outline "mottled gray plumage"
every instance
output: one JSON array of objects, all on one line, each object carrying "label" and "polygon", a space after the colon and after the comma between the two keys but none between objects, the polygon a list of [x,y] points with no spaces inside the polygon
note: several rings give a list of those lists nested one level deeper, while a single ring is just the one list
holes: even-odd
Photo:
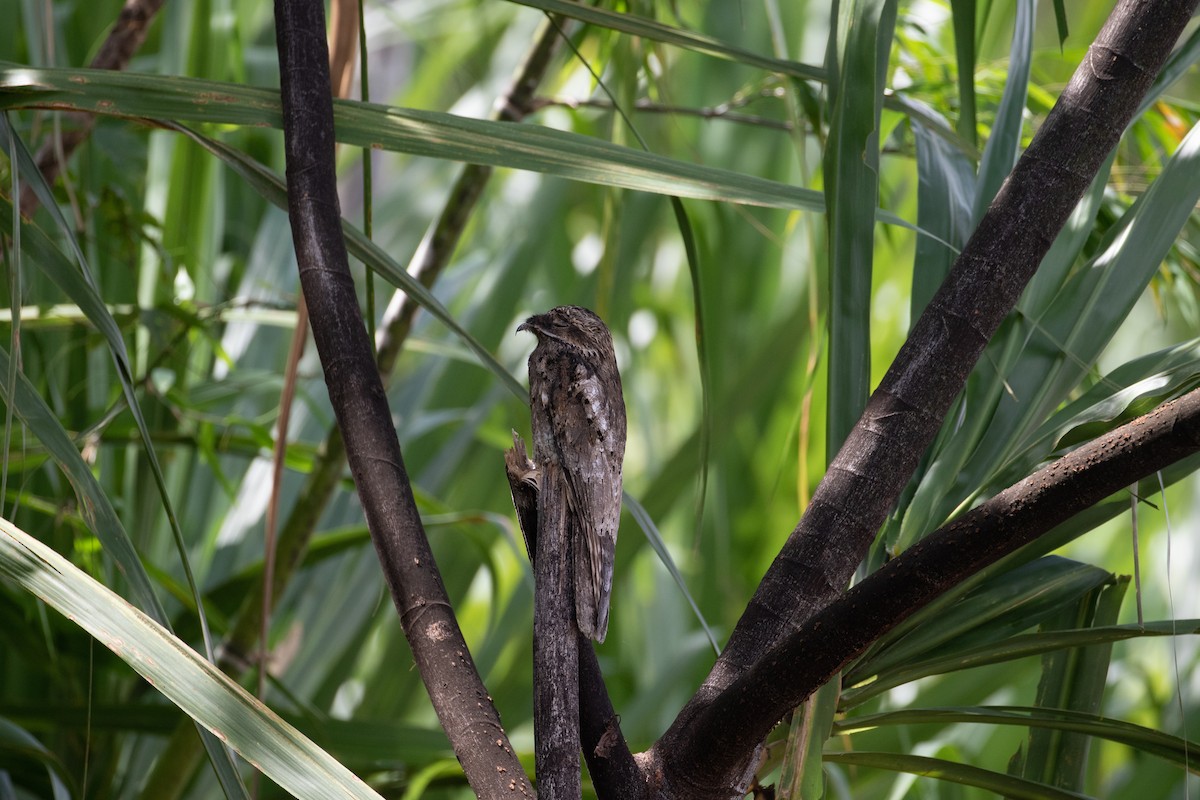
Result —
[{"label": "mottled gray plumage", "polygon": [[535,464],[539,470],[548,464],[561,465],[567,485],[571,522],[568,529],[576,533],[573,548],[575,605],[579,629],[594,640],[603,642],[607,629],[616,541],[621,505],[622,466],[626,435],[626,418],[621,386],[611,335],[602,321],[593,312],[578,306],[562,306],[529,318],[518,330],[528,330],[538,336],[538,343],[529,360],[531,412]]}]

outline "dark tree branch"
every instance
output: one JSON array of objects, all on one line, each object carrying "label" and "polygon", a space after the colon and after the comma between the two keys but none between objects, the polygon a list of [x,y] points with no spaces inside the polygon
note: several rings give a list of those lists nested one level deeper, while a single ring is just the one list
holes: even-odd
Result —
[{"label": "dark tree branch", "polygon": [[928,536],[811,617],[745,673],[694,720],[680,744],[679,758],[695,766],[694,780],[718,780],[763,739],[776,722],[891,629],[948,590],[1094,504],[1169,465],[1200,451],[1200,388],[1102,436],[1055,461]]},{"label": "dark tree branch", "polygon": [[808,509],[768,571],[711,673],[649,756],[666,787],[679,786],[695,797],[723,796],[713,783],[695,783],[692,777],[699,764],[681,759],[692,720],[768,651],[841,593],[933,437],[991,336],[1014,305],[1053,240],[1125,128],[1197,4],[1197,0],[1120,0],[1049,116],[1003,186],[943,284],[918,321],[812,498]]},{"label": "dark tree branch", "polygon": [[280,66],[290,218],[304,294],[310,310],[314,339],[324,368],[329,395],[346,444],[348,459],[386,580],[432,704],[474,791],[482,799],[533,795],[532,789],[509,743],[459,629],[418,514],[384,392],[358,306],[341,230],[334,163],[334,133],[323,3],[319,0],[276,0],[275,9]]}]

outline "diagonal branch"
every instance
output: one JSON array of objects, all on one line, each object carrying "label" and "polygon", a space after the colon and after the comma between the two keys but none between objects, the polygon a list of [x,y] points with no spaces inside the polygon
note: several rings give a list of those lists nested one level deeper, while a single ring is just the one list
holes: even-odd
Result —
[{"label": "diagonal branch", "polygon": [[694,721],[677,757],[695,766],[694,780],[715,780],[732,768],[764,738],[774,724],[887,632],[951,588],[1091,506],[1159,470],[1200,451],[1200,392],[1199,388],[1076,449],[926,537],[809,618],[721,694]]},{"label": "diagonal branch", "polygon": [[771,648],[841,593],[935,434],[991,336],[1009,312],[1094,175],[1114,147],[1197,4],[1197,0],[1120,0],[1049,116],[1010,175],[943,284],[918,321],[812,498],[810,505],[763,580],[709,676],[650,754],[666,784],[695,789],[694,796],[723,796],[712,784],[695,784],[688,772],[696,765],[678,761],[690,722]]},{"label": "diagonal branch", "polygon": [[310,311],[314,339],[324,370],[330,399],[346,444],[348,460],[386,580],[432,704],[474,791],[481,798],[532,796],[533,791],[501,725],[499,717],[480,678],[455,617],[421,522],[359,307],[341,232],[334,160],[334,131],[322,0],[276,0],[275,9],[280,66],[290,218],[303,290]]}]

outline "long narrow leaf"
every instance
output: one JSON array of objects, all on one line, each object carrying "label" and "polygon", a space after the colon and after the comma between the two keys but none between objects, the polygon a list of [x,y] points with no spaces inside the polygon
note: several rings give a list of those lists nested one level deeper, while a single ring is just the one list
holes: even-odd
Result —
[{"label": "long narrow leaf", "polygon": [[714,38],[666,25],[658,21],[632,14],[620,13],[567,0],[512,0],[517,3],[620,32],[759,68],[800,79],[822,81],[826,80],[826,71],[820,68],[792,61],[764,56],[758,53],[723,43]]},{"label": "long narrow leaf", "polygon": [[379,796],[362,781],[145,614],[87,575],[49,548],[4,520],[0,520],[0,572],[66,616],[119,656],[168,699],[298,798],[353,798],[379,800]]},{"label": "long narrow leaf", "polygon": [[1100,253],[1084,268],[1075,272],[1038,320],[1023,320],[1020,327],[1028,338],[1019,360],[1005,374],[1008,390],[1000,400],[983,442],[959,477],[960,492],[969,484],[977,487],[992,482],[1013,453],[1021,449],[1052,412],[1085,377],[1159,267],[1200,198],[1200,125],[1192,129],[1163,169],[1162,174],[1109,233]]},{"label": "long narrow leaf", "polygon": [[[52,456],[75,491],[83,517],[130,586],[131,592],[150,619],[169,631],[169,622],[166,613],[151,584],[143,564],[108,497],[57,418],[24,375],[18,372],[13,394],[9,395],[5,384],[4,400]],[[207,731],[202,731],[202,740],[228,798],[243,798],[248,797],[228,750]],[[10,361],[7,352],[0,348],[0,373],[7,373]],[[37,230],[30,225],[29,231]]]},{"label": "long narrow leaf", "polygon": [[865,767],[908,773],[987,790],[1003,797],[1024,800],[1087,800],[1085,795],[1057,789],[1043,784],[1014,777],[998,772],[941,759],[912,755],[866,751],[826,754],[826,762],[850,766]]},{"label": "long narrow leaf", "polygon": [[870,389],[870,307],[874,246],[875,209],[878,204],[879,188],[880,118],[896,11],[896,0],[848,0],[842,4],[837,31],[838,78],[833,86],[833,107],[824,164],[829,250],[829,358],[826,432],[827,460],[832,460],[864,409]]},{"label": "long narrow leaf", "polygon": [[972,647],[981,642],[996,642],[1032,627],[1064,605],[1073,605],[1081,595],[1109,582],[1112,578],[1108,572],[1097,567],[1051,555],[1016,569],[980,587],[933,621],[915,624],[910,621],[896,628],[877,643],[877,655],[866,655],[847,675],[847,685],[860,681],[873,674],[884,673],[933,654],[955,653]]},{"label": "long narrow leaf", "polygon": [[989,139],[985,147],[978,180],[974,208],[975,220],[981,218],[1015,164],[1021,140],[1032,55],[1035,8],[1035,0],[1016,0],[1016,16],[1005,87]]},{"label": "long narrow leaf", "polygon": [[[375,272],[414,298],[428,311],[457,335],[460,339],[514,396],[525,399],[527,392],[478,340],[459,324],[441,302],[401,265],[351,223],[342,220],[348,251]],[[172,129],[184,134],[222,160],[239,174],[265,199],[282,209],[287,209],[286,188],[284,182],[277,174],[235,149],[183,127],[171,125]]]},{"label": "long narrow leaf", "polygon": [[133,371],[120,329],[100,296],[92,271],[71,227],[64,218],[31,154],[9,125],[7,114],[2,114],[0,124],[15,143],[12,159],[36,193],[44,207],[49,209],[59,229],[66,238],[78,263],[77,268],[64,267],[61,260],[46,252],[46,246],[39,248],[46,257],[46,274],[70,297],[75,300],[104,337],[114,364],[126,404],[135,421],[150,468],[172,531],[178,555],[198,613],[205,650],[210,660],[214,658],[213,645],[184,539],[146,421],[135,391]]},{"label": "long narrow leaf", "polygon": [[[472,119],[451,114],[347,101],[334,101],[337,141],[357,147],[369,147],[486,165],[535,171],[594,183],[686,197],[817,211],[824,209],[818,192],[716,168],[706,167],[615,145],[606,141],[535,125]],[[193,79],[83,70],[0,69],[0,108],[48,106],[124,116],[239,125],[280,127],[278,91]]]},{"label": "long narrow leaf", "polygon": [[1200,761],[1197,757],[1198,744],[1129,722],[1078,711],[1010,706],[983,706],[950,708],[924,708],[881,713],[843,720],[835,725],[835,733],[847,735],[887,725],[970,723],[1025,726],[1080,733],[1127,745],[1170,762],[1195,774],[1200,774]]},{"label": "long narrow leaf", "polygon": [[843,703],[846,707],[858,705],[890,689],[925,677],[1036,656],[1062,649],[1091,646],[1138,638],[1200,634],[1200,620],[1185,619],[1150,623],[1090,628],[1082,630],[1030,634],[1012,637],[999,642],[986,643],[966,650],[903,665],[892,671],[878,676],[868,684],[844,692]]}]

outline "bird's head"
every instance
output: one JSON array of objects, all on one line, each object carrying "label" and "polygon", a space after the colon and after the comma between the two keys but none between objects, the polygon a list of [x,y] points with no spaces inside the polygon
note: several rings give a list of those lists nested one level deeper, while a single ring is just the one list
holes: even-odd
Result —
[{"label": "bird's head", "polygon": [[517,328],[517,331],[529,331],[535,334],[539,341],[554,340],[576,349],[585,354],[597,357],[606,352],[611,353],[613,349],[611,334],[601,319],[587,308],[567,305],[554,308],[542,314],[533,315]]}]

